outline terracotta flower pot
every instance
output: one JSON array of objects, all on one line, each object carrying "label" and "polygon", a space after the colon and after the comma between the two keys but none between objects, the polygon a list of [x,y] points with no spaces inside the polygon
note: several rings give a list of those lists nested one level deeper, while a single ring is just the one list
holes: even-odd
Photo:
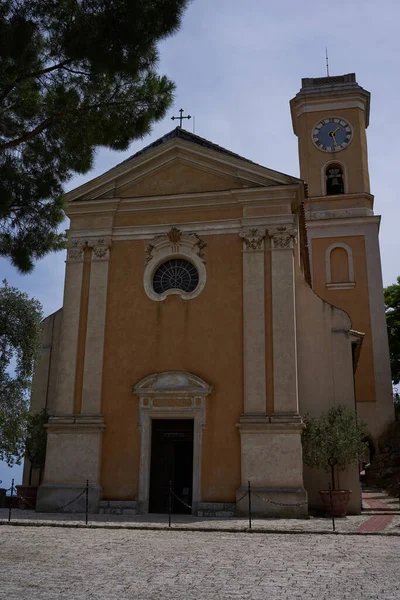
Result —
[{"label": "terracotta flower pot", "polygon": [[34,510],[36,506],[37,486],[21,485],[16,486],[17,491],[18,503],[18,508],[23,509]]},{"label": "terracotta flower pot", "polygon": [[[328,516],[341,517],[345,517],[347,513],[349,502],[350,500],[351,490],[337,490],[333,491],[325,490],[321,490],[319,493],[321,497],[326,515]],[[331,499],[331,493],[332,495],[332,502]]]}]

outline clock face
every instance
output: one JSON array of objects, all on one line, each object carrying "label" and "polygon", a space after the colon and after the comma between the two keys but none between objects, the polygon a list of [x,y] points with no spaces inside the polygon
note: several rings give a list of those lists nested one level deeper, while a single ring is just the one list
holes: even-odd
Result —
[{"label": "clock face", "polygon": [[338,117],[328,117],[318,122],[314,127],[312,131],[312,138],[314,143],[320,150],[328,152],[336,152],[345,148],[350,142],[352,138],[352,128],[348,122]]}]

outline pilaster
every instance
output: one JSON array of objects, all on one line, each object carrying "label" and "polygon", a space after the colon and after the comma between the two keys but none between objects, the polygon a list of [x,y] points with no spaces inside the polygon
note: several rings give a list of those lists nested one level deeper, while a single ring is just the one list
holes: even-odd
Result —
[{"label": "pilaster", "polygon": [[299,415],[298,398],[297,365],[295,305],[294,244],[297,232],[289,226],[283,226],[268,229],[268,234],[271,239],[271,268],[272,290],[273,338],[274,388],[274,413],[272,417],[272,422],[302,422]]},{"label": "pilaster", "polygon": [[105,327],[109,263],[111,238],[103,238],[93,241],[91,255],[91,264],[86,335],[82,399],[81,414],[101,414],[101,398]]},{"label": "pilaster", "polygon": [[243,240],[243,339],[244,373],[244,405],[243,410],[244,414],[257,415],[266,415],[266,409],[265,326],[265,285],[264,244],[265,230],[257,229],[242,230],[240,236]]},{"label": "pilaster", "polygon": [[79,330],[79,322],[83,274],[84,252],[87,240],[81,239],[75,239],[70,241],[67,254],[65,284],[64,291],[62,331],[60,341],[58,375],[56,404],[55,408],[56,414],[73,414],[73,409]]}]

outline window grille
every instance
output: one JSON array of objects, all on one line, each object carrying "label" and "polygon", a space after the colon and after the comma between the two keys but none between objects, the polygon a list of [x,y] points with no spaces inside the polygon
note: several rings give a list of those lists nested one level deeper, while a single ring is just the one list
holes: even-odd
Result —
[{"label": "window grille", "polygon": [[187,260],[178,258],[180,259],[170,259],[160,265],[155,272],[153,278],[153,288],[156,293],[161,294],[172,289],[179,289],[188,293],[192,292],[197,288],[199,281],[199,274],[195,266]]}]

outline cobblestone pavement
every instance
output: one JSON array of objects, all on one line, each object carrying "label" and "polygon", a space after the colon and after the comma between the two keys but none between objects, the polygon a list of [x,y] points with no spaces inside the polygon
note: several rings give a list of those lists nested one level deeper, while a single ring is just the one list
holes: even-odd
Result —
[{"label": "cobblestone pavement", "polygon": [[397,537],[255,534],[219,532],[159,531],[54,528],[50,527],[15,527],[1,526],[0,531],[0,597],[9,600],[127,600],[134,599],[165,600],[239,600],[292,600],[296,599],[319,600],[370,600],[397,600],[400,596],[400,578],[399,541]]}]

